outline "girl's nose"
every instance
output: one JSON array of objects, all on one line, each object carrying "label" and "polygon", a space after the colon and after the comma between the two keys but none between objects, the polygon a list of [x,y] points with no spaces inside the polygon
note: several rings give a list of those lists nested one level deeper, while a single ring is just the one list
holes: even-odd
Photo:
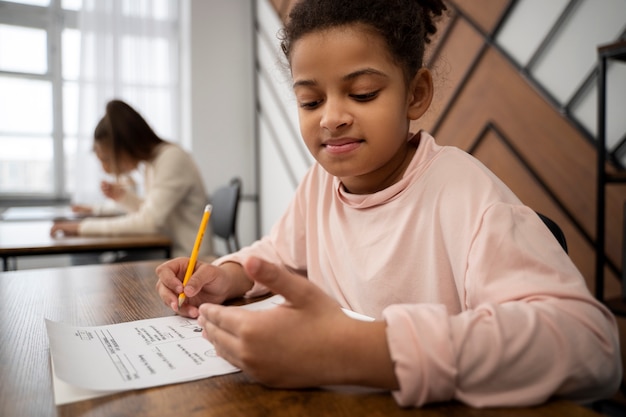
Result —
[{"label": "girl's nose", "polygon": [[323,113],[320,122],[320,127],[330,131],[334,131],[338,129],[351,124],[352,122],[352,117],[340,100],[327,99],[324,105]]}]

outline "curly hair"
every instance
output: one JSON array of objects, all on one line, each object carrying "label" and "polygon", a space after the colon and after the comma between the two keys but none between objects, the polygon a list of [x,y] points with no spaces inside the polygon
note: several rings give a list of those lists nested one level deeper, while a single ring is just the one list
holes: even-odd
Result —
[{"label": "curly hair", "polygon": [[326,0],[300,0],[295,4],[290,13],[286,24],[279,34],[282,49],[289,63],[291,50],[295,42],[306,34],[317,31],[350,24],[360,23],[368,26],[384,39],[394,60],[401,65],[407,78],[411,79],[423,64],[425,45],[430,42],[430,38],[436,31],[436,20],[447,8],[442,0],[352,0],[348,1]]}]

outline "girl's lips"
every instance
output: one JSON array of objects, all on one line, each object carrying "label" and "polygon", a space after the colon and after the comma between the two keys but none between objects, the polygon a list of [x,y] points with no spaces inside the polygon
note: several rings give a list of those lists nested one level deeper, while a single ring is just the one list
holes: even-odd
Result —
[{"label": "girl's lips", "polygon": [[323,144],[327,152],[334,154],[340,154],[349,152],[354,150],[360,146],[363,141],[361,140],[356,139],[352,140],[345,140],[328,142]]}]

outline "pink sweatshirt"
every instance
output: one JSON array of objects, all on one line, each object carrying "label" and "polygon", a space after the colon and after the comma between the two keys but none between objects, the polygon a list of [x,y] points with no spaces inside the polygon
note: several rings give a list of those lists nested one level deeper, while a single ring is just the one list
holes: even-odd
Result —
[{"label": "pink sweatshirt", "polygon": [[[617,328],[613,315],[591,296],[580,273],[535,212],[526,206],[492,173],[472,156],[454,147],[439,147],[431,136],[422,131],[417,152],[400,182],[372,195],[346,194],[339,181],[316,163],[302,180],[288,209],[266,237],[236,253],[216,260],[241,262],[251,254],[305,272],[308,279],[324,289],[345,308],[386,321],[388,342],[400,387],[393,395],[401,406],[414,406],[455,399],[475,407],[534,405],[556,395],[583,402],[613,395],[620,383],[622,370]],[[265,292],[257,283],[248,295]]]}]

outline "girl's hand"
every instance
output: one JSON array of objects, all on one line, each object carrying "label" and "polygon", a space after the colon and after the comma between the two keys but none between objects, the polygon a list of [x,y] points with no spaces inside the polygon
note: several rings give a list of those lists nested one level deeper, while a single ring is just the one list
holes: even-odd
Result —
[{"label": "girl's hand", "polygon": [[89,215],[93,213],[93,210],[91,206],[85,205],[72,205],[71,208],[72,212],[79,214],[82,214]]},{"label": "girl's hand", "polygon": [[250,311],[236,307],[227,307],[210,304],[200,306],[199,324],[204,328],[203,336],[213,344],[218,354],[262,383],[275,387],[294,388],[341,384],[358,384],[390,388],[395,388],[397,384],[385,336],[385,322],[365,322],[350,318],[343,312],[337,302],[304,277],[291,273],[285,269],[252,257],[243,266],[250,278],[263,284],[276,293],[283,295],[286,300],[283,305],[264,311]]},{"label": "girl's hand", "polygon": [[178,309],[178,296],[183,290],[183,281],[190,258],[180,257],[163,263],[156,268],[158,279],[156,286],[158,293],[165,304],[169,306],[176,312],[181,315],[194,318],[198,317],[198,307],[203,303],[221,303],[230,298],[241,296],[252,287],[252,282],[243,277],[243,272],[235,273],[242,268],[238,264],[228,263],[218,267],[204,262],[198,261],[193,273],[184,289],[186,297],[184,304]]},{"label": "girl's hand", "polygon": [[54,223],[49,234],[53,237],[59,237],[59,235],[68,236],[77,236],[79,233],[79,226],[80,222],[60,221]]},{"label": "girl's hand", "polygon": [[126,193],[126,189],[121,185],[117,183],[112,183],[105,181],[101,181],[101,190],[105,196],[115,201],[118,201],[123,198]]}]

